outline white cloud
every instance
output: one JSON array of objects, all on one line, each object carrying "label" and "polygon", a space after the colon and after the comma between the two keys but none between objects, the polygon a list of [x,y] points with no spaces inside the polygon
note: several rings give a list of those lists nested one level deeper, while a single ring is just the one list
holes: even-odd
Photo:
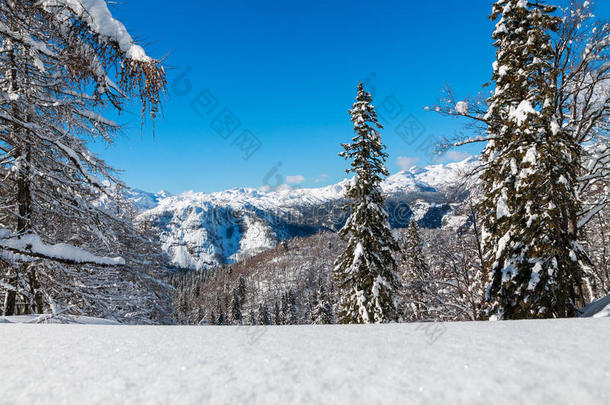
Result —
[{"label": "white cloud", "polygon": [[282,184],[275,188],[273,191],[278,192],[288,192],[292,190],[292,187],[287,184]]},{"label": "white cloud", "polygon": [[299,184],[304,182],[305,181],[305,177],[301,175],[294,175],[292,176],[286,176],[286,183],[291,184]]},{"label": "white cloud", "polygon": [[443,160],[453,162],[458,161],[462,161],[468,158],[472,157],[473,156],[465,152],[450,150],[443,155]]},{"label": "white cloud", "polygon": [[319,183],[325,181],[328,177],[328,175],[326,174],[321,174],[318,178],[314,179],[314,183]]},{"label": "white cloud", "polygon": [[420,159],[416,157],[398,157],[397,159],[397,163],[401,168],[403,170],[407,170],[411,168],[416,165],[419,161]]}]

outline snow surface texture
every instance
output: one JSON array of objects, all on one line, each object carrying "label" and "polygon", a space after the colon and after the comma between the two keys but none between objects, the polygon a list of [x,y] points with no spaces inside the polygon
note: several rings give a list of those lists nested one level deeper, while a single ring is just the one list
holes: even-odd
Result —
[{"label": "snow surface texture", "polygon": [[610,404],[610,347],[607,342],[610,331],[610,319],[587,318],[571,320],[348,326],[226,327],[142,327],[71,325],[0,325],[0,346],[11,350],[0,350],[0,390],[4,404],[123,403],[167,404],[234,403],[263,404],[310,404],[321,403],[346,404]]},{"label": "snow surface texture", "polygon": [[[149,223],[159,232],[163,247],[176,267],[199,270],[247,258],[276,246],[279,241],[298,236],[307,236],[326,229],[337,230],[341,228],[346,217],[342,205],[347,179],[337,184],[321,188],[299,189],[281,188],[275,191],[247,188],[234,189],[210,194],[191,192],[163,198],[163,194],[151,195],[139,191],[126,196],[138,208],[149,208],[140,214],[136,220]],[[465,218],[448,218],[453,201],[447,198],[446,190],[461,183],[462,176],[472,170],[477,164],[476,160],[468,159],[461,162],[405,170],[387,178],[381,186],[386,197],[391,225],[395,227],[406,227],[413,216],[421,226],[433,228],[446,224],[455,228],[464,223]]]}]

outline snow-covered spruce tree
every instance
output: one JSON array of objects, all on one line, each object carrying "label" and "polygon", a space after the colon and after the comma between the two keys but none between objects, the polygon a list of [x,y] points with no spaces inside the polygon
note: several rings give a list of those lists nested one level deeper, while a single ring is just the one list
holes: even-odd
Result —
[{"label": "snow-covered spruce tree", "polygon": [[239,295],[240,299],[240,306],[243,308],[245,304],[247,299],[247,295],[248,291],[245,278],[241,274],[238,279],[238,284],[237,291]]},{"label": "snow-covered spruce tree", "polygon": [[313,324],[333,324],[333,312],[331,300],[329,295],[323,283],[320,283],[320,286],[318,290],[314,292],[313,300],[312,305],[313,303],[312,314],[311,319]]},{"label": "snow-covered spruce tree", "polygon": [[300,323],[297,305],[297,299],[296,294],[294,290],[290,289],[287,295],[288,301],[288,309],[289,307],[288,319],[290,324],[295,325]]},{"label": "snow-covered spruce tree", "polygon": [[518,0],[501,0],[494,3],[492,19],[500,18],[493,35],[497,49],[497,60],[494,64],[495,91],[490,99],[486,118],[490,139],[481,157],[486,167],[481,177],[484,185],[484,195],[479,205],[483,218],[483,243],[486,253],[486,260],[491,264],[492,280],[488,292],[492,315],[504,319],[563,317],[573,316],[578,305],[583,305],[581,287],[583,271],[580,263],[585,257],[577,242],[576,219],[579,208],[576,193],[581,147],[557,122],[555,117],[557,95],[549,80],[552,71],[553,53],[549,33],[556,29],[561,20],[553,15],[555,7]]},{"label": "snow-covered spruce tree", "polygon": [[[550,30],[553,52],[552,65],[546,75],[546,86],[554,89],[553,101],[555,128],[560,128],[562,137],[570,136],[580,148],[578,179],[576,187],[572,182],[568,186],[575,189],[579,210],[576,216],[576,233],[584,237],[586,251],[592,260],[592,267],[582,256],[582,252],[576,254],[585,272],[584,301],[604,295],[599,275],[604,272],[604,261],[596,260],[603,256],[605,245],[600,243],[598,226],[604,223],[603,214],[610,203],[610,139],[608,135],[610,130],[610,64],[610,23],[595,20],[593,1],[580,2],[575,1],[562,11],[562,17],[557,31]],[[449,90],[442,106],[434,109],[446,115],[467,117],[484,126],[491,126],[494,117],[487,114],[488,103],[475,100],[460,103],[469,107],[460,109]],[[454,146],[494,140],[493,134],[461,139],[442,147]]]},{"label": "snow-covered spruce tree", "polygon": [[389,175],[384,163],[387,156],[378,131],[382,126],[378,121],[370,94],[365,91],[360,82],[356,100],[350,112],[355,134],[350,144],[343,144],[345,151],[339,155],[351,161],[351,168],[346,171],[355,174],[346,191],[347,207],[351,213],[339,235],[347,241],[348,246],[338,259],[334,271],[334,279],[338,296],[338,307],[336,313],[338,323],[378,323],[399,321],[399,316],[396,304],[400,283],[397,276],[397,265],[394,256],[398,250],[398,246],[392,234],[384,207],[384,201],[380,188],[382,177]]},{"label": "snow-covered spruce tree", "polygon": [[241,324],[243,316],[242,313],[242,307],[241,302],[242,300],[239,293],[238,289],[234,289],[231,302],[231,319],[234,324]]},{"label": "snow-covered spruce tree", "polygon": [[402,277],[405,285],[405,312],[412,321],[425,319],[424,313],[426,308],[425,301],[428,289],[428,285],[431,281],[431,275],[423,251],[423,243],[420,234],[419,228],[415,220],[412,218],[406,232],[406,237],[403,249],[404,260]]},{"label": "snow-covered spruce tree", "polygon": [[281,312],[281,316],[282,324],[291,325],[295,325],[299,323],[298,315],[297,310],[296,295],[294,291],[291,289],[282,294],[281,303],[282,301]]},{"label": "snow-covered spruce tree", "polygon": [[228,320],[223,309],[223,308],[220,296],[217,299],[216,309],[215,313],[217,317],[216,318],[215,325],[226,325],[228,324]]},{"label": "snow-covered spruce tree", "polygon": [[272,323],[271,321],[269,312],[266,304],[261,304],[259,305],[257,321],[259,325],[271,325]]},{"label": "snow-covered spruce tree", "polygon": [[[164,310],[159,302],[167,293],[166,286],[156,280],[157,261],[146,257],[151,251],[151,242],[137,232],[130,223],[97,206],[95,202],[101,194],[107,193],[103,179],[118,183],[109,167],[87,149],[87,140],[110,142],[119,126],[99,114],[107,105],[119,110],[130,95],[136,95],[143,104],[143,115],[148,109],[154,118],[165,81],[162,68],[133,42],[121,23],[112,18],[104,0],[83,3],[63,0],[17,1],[0,0],[0,149],[2,184],[0,188],[0,227],[8,229],[10,233],[3,236],[0,250],[10,264],[3,273],[4,313],[54,311],[58,309],[95,316],[114,316],[130,322],[152,321]],[[79,248],[81,253],[74,258],[47,254],[58,243],[68,243]],[[103,256],[123,255],[125,265],[115,266]],[[120,84],[115,85],[109,76],[115,72]]]},{"label": "snow-covered spruce tree", "polygon": [[289,309],[288,298],[287,293],[283,293],[281,299],[281,314],[280,318],[281,320],[281,324],[289,325],[290,324],[289,313]]},{"label": "snow-covered spruce tree", "polygon": [[274,314],[273,321],[274,319],[274,325],[283,325],[284,321],[282,313],[280,309],[280,307],[277,301],[275,301],[273,310]]}]

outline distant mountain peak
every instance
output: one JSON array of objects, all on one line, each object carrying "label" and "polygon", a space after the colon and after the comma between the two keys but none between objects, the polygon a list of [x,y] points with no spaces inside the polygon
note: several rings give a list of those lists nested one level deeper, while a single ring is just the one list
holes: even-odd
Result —
[{"label": "distant mountain peak", "polygon": [[[153,194],[133,190],[127,196],[140,211],[137,221],[146,222],[158,231],[164,250],[176,267],[199,270],[236,261],[275,247],[279,241],[299,236],[308,236],[323,230],[339,230],[347,216],[342,208],[346,185],[352,180],[346,179],[338,183],[318,188],[287,188],[278,190],[264,190],[252,188],[237,188],[211,193],[188,191],[175,196],[165,192]],[[457,163],[433,165],[422,168],[417,167],[401,171],[387,178],[381,185],[387,201],[386,205],[392,226],[404,228],[413,217],[424,227],[440,227],[455,201],[449,200],[446,191],[459,183],[463,175],[475,168],[476,160],[467,159]]]}]

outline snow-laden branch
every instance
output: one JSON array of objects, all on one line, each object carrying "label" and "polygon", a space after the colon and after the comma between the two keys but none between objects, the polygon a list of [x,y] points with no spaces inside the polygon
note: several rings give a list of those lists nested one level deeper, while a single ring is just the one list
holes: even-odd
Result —
[{"label": "snow-laden branch", "polygon": [[[67,42],[73,58],[83,59],[82,63],[88,64],[96,80],[100,94],[105,94],[116,108],[120,110],[120,101],[105,93],[107,89],[117,90],[121,96],[137,95],[142,105],[142,120],[147,112],[154,121],[160,109],[161,97],[166,87],[166,76],[160,61],[149,57],[141,46],[137,45],[135,41],[122,23],[114,18],[108,8],[106,0],[39,0],[35,5],[45,11],[58,26],[61,38],[64,31],[76,34],[61,40]],[[112,66],[118,70],[119,86],[115,85],[108,77],[107,70]]]},{"label": "snow-laden branch", "polygon": [[585,211],[580,214],[581,218],[579,220],[577,224],[578,229],[582,229],[599,213],[604,210],[606,206],[610,203],[610,198],[607,197],[599,201],[593,203],[591,208]]},{"label": "snow-laden branch", "polygon": [[68,264],[91,264],[103,266],[120,266],[125,265],[125,260],[120,257],[107,257],[97,256],[83,249],[68,244],[62,243],[53,245],[45,244],[37,234],[29,234],[17,236],[12,235],[5,229],[0,229],[0,234],[3,236],[0,240],[0,250],[5,250],[15,254],[18,254],[35,258],[46,259]]},{"label": "snow-laden branch", "polygon": [[33,39],[30,35],[12,31],[4,22],[0,21],[0,34],[5,35],[15,41],[20,42],[32,49],[51,58],[57,58],[57,54],[49,49],[45,43]]},{"label": "snow-laden branch", "polygon": [[100,114],[93,111],[87,110],[79,110],[81,111],[76,111],[76,115],[77,114],[87,119],[93,123],[98,123],[103,125],[107,127],[115,128],[119,128],[119,125],[114,121],[106,118]]},{"label": "snow-laden branch", "polygon": [[458,142],[451,144],[456,147],[457,147],[469,144],[483,142],[488,142],[488,141],[496,139],[495,137],[490,135],[491,136],[480,136],[468,138]]},{"label": "snow-laden branch", "polygon": [[[63,8],[69,10],[73,16],[87,25],[90,30],[99,36],[103,40],[116,43],[124,56],[130,60],[148,63],[152,61],[141,46],[137,45],[132,37],[122,23],[114,18],[108,8],[105,0],[41,0],[38,4],[49,10],[57,8]],[[69,17],[66,13],[61,13],[64,18]]]}]

